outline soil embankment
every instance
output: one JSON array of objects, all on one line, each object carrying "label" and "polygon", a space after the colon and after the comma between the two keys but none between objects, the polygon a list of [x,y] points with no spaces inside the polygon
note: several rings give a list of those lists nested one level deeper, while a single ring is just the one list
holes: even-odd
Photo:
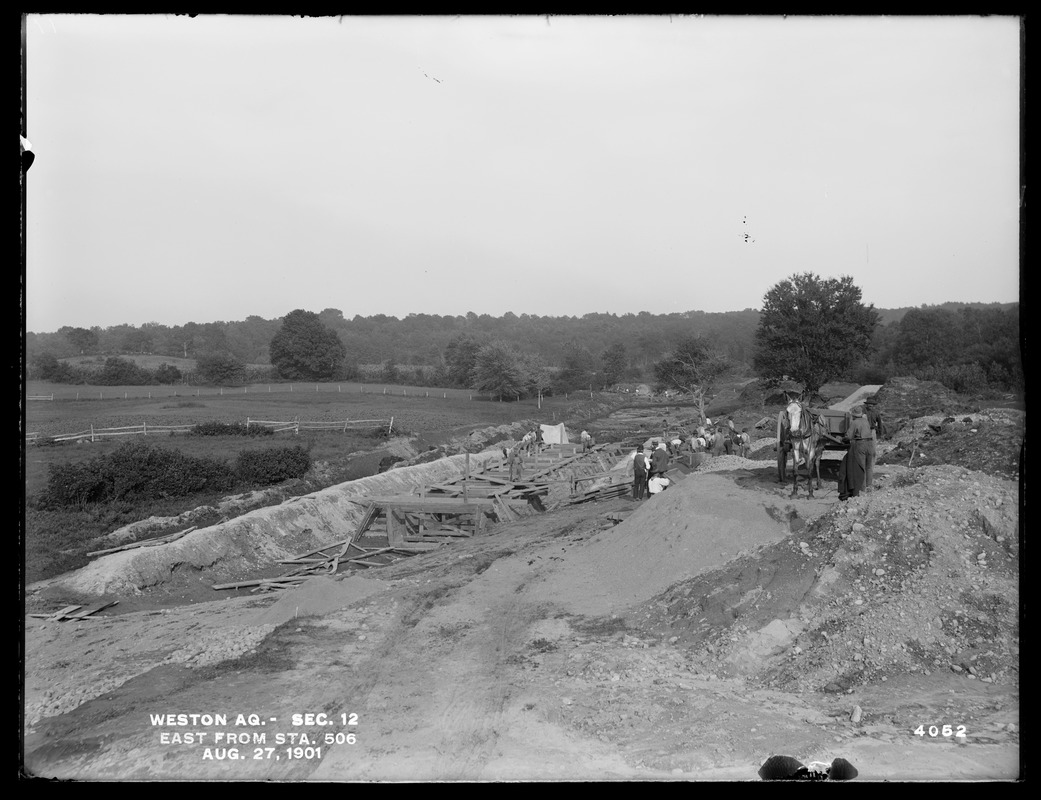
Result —
[{"label": "soil embankment", "polygon": [[[878,492],[840,504],[826,491],[813,501],[795,498],[772,477],[773,465],[744,460],[738,471],[695,473],[642,504],[625,499],[572,507],[495,526],[492,532],[359,576],[315,580],[275,598],[236,598],[160,612],[125,614],[89,623],[29,623],[27,634],[27,764],[34,774],[79,779],[247,779],[365,781],[462,780],[752,780],[765,757],[780,753],[806,760],[850,759],[865,780],[1012,779],[1019,769],[1018,629],[1013,598],[1018,582],[1014,484],[959,468],[880,468]],[[152,722],[159,712],[225,712],[229,724],[209,728]],[[213,741],[217,732],[247,737],[233,759]],[[325,712],[334,725],[292,724],[292,714]],[[237,713],[255,713],[268,724],[234,724]],[[309,742],[298,754],[289,744],[290,735]],[[207,733],[208,739],[185,741],[187,732]]]}]

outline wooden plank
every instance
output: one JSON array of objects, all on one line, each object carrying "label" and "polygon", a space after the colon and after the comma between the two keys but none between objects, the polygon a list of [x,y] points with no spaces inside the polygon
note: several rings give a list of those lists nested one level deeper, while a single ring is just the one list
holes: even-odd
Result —
[{"label": "wooden plank", "polygon": [[57,621],[65,615],[84,607],[81,605],[70,605],[56,612],[44,613],[37,613],[29,614],[30,617],[45,619],[53,621]]},{"label": "wooden plank", "polygon": [[96,556],[114,553],[136,548],[156,546],[172,542],[197,529],[193,526],[187,530],[151,539],[143,540],[126,544],[121,546],[88,552],[86,556]]},{"label": "wooden plank", "polygon": [[67,620],[72,620],[87,617],[112,606],[118,604],[118,601],[111,601],[97,606],[65,615],[62,619]]},{"label": "wooden plank", "polygon": [[397,510],[404,510],[415,511],[448,509],[460,507],[467,511],[482,506],[490,506],[493,502],[492,498],[472,498],[465,500],[453,497],[399,495],[397,496],[374,496],[372,500],[374,504],[383,507],[392,507]]}]

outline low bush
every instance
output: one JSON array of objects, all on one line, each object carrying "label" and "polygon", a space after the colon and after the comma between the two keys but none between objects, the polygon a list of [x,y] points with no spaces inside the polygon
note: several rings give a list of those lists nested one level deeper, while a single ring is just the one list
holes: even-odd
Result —
[{"label": "low bush", "polygon": [[240,423],[225,423],[210,421],[193,426],[191,433],[202,436],[249,436],[253,437],[273,435],[273,430],[259,425],[250,426]]},{"label": "low bush", "polygon": [[46,489],[38,500],[42,508],[83,507],[89,504],[146,498],[180,497],[204,491],[225,492],[235,486],[235,474],[226,462],[214,459],[190,457],[176,450],[143,444],[125,443],[111,454],[97,457],[81,464],[51,465]]},{"label": "low bush", "polygon": [[252,484],[268,485],[302,477],[311,467],[311,458],[309,452],[302,446],[269,448],[261,450],[243,451],[236,459],[235,470],[240,480]]}]

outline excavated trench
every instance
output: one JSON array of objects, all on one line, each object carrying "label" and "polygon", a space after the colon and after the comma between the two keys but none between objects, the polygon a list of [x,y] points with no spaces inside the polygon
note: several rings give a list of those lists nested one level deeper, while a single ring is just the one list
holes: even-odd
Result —
[{"label": "excavated trench", "polygon": [[[83,596],[88,597],[148,595],[189,596],[195,591],[209,592],[214,585],[282,574],[288,569],[281,562],[303,553],[341,542],[356,532],[372,495],[407,495],[429,486],[454,481],[501,459],[501,450],[497,448],[478,453],[449,456],[341,483],[303,496],[291,498],[273,506],[256,509],[219,523],[195,530],[174,541],[160,545],[129,549],[101,556],[83,568],[27,587],[29,592],[43,592],[49,596]],[[567,496],[568,479],[562,479],[551,486],[549,498],[556,499]],[[575,473],[600,472],[599,465],[576,465]],[[596,485],[609,480],[606,476],[585,486]]]}]

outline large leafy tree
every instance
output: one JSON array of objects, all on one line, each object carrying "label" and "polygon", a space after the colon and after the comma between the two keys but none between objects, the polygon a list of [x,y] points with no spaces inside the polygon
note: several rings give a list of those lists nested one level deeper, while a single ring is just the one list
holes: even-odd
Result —
[{"label": "large leafy tree", "polygon": [[519,399],[524,392],[526,382],[522,359],[518,352],[509,344],[497,341],[484,346],[477,352],[473,374],[473,388],[480,392],[489,394],[493,399]]},{"label": "large leafy tree", "polygon": [[575,341],[571,341],[565,346],[562,366],[556,377],[555,383],[557,392],[565,393],[584,388],[589,388],[594,380],[595,360],[590,351]]},{"label": "large leafy tree", "polygon": [[317,313],[298,309],[291,312],[283,318],[282,326],[271,340],[270,351],[271,361],[281,377],[292,380],[328,380],[337,378],[342,373],[347,350],[335,332],[323,325]]},{"label": "large leafy tree", "polygon": [[654,372],[658,389],[672,389],[690,395],[698,408],[701,418],[704,422],[706,399],[711,396],[714,385],[732,366],[728,358],[719,350],[702,337],[691,337],[683,338],[669,354],[654,364]]},{"label": "large leafy tree", "polygon": [[443,357],[443,361],[448,380],[453,386],[464,387],[471,387],[478,352],[481,348],[481,343],[474,337],[468,334],[458,334],[446,345]]},{"label": "large leafy tree", "polygon": [[98,328],[87,329],[78,327],[65,326],[59,329],[58,333],[62,335],[78,350],[80,354],[88,354],[94,351],[97,347],[99,343]]},{"label": "large leafy tree", "polygon": [[521,371],[526,393],[537,397],[538,408],[542,408],[543,396],[552,384],[552,371],[539,354],[523,354],[521,358]]},{"label": "large leafy tree", "polygon": [[233,355],[226,352],[209,352],[200,355],[197,360],[196,367],[196,378],[203,384],[223,386],[241,385],[245,380],[246,374],[245,364]]},{"label": "large leafy tree", "polygon": [[621,380],[628,368],[628,356],[624,343],[618,342],[607,348],[601,355],[601,385],[610,386]]},{"label": "large leafy tree", "polygon": [[752,364],[761,378],[780,381],[786,376],[804,384],[807,395],[817,392],[823,384],[846,373],[868,355],[879,316],[872,305],[863,305],[861,291],[850,276],[826,279],[809,272],[795,275],[775,285],[765,294],[758,328],[755,335],[756,348]]}]

